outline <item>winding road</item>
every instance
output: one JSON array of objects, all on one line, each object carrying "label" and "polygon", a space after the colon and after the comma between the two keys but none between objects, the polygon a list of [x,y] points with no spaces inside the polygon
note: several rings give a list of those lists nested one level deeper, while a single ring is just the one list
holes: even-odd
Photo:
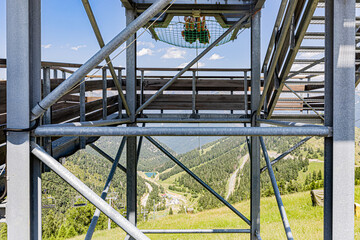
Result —
[{"label": "winding road", "polygon": [[146,203],[148,199],[149,195],[152,191],[153,189],[151,185],[149,183],[145,182],[146,185],[149,191],[146,193],[144,195],[141,200],[141,205],[145,207],[146,205]]},{"label": "winding road", "polygon": [[249,158],[249,155],[247,154],[243,157],[242,158],[243,160],[241,164],[235,171],[231,176],[229,180],[228,189],[226,199],[227,200],[234,191],[235,190],[236,180],[237,173],[242,170]]}]

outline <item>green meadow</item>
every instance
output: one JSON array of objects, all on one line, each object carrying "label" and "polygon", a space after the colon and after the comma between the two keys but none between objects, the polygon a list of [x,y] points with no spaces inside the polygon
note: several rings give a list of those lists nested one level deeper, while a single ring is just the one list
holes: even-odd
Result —
[{"label": "green meadow", "polygon": [[[201,229],[224,228],[247,228],[246,224],[227,208],[223,207],[222,208],[214,209],[193,214],[178,214],[170,215],[154,220],[139,223],[138,227],[141,229]],[[323,207],[312,207],[310,191],[284,195],[283,200],[293,233],[295,239],[310,240],[319,239],[323,238]],[[268,197],[261,200],[261,237],[265,240],[286,239],[281,219],[278,210],[275,197]],[[193,235],[183,234],[184,235],[175,234],[171,235],[149,235],[150,239],[165,240],[184,240],[182,239],[210,240],[214,239],[223,240],[238,239],[249,239],[249,234],[205,234]],[[103,240],[124,239],[125,233],[119,228],[115,228],[110,230],[105,230],[94,232],[93,240]],[[246,201],[235,204],[236,208],[249,217],[249,201]],[[360,218],[355,218],[355,239],[360,239]],[[355,191],[355,201],[360,203],[360,186],[356,186]],[[71,239],[76,240],[84,239],[84,234]]]}]

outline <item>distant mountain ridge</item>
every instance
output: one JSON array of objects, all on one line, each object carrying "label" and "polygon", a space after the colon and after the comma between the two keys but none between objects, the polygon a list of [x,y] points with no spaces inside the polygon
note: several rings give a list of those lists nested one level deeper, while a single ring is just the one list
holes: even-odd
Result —
[{"label": "distant mountain ridge", "polygon": [[169,137],[166,136],[162,137],[157,137],[160,141],[164,143],[175,152],[178,154],[182,154],[190,151],[197,148],[201,147],[206,144],[217,140],[222,137],[213,136],[211,137]]},{"label": "distant mountain ridge", "polygon": [[[138,171],[150,172],[155,171],[166,162],[170,161],[168,157],[166,156],[151,143],[144,137],[140,151],[140,156],[138,162]],[[110,156],[115,157],[116,155],[122,139],[122,137],[102,137],[94,144],[96,145]],[[120,163],[124,166],[126,166],[126,144],[125,146],[120,159]],[[159,141],[162,146],[174,155],[178,155],[174,151],[165,144]],[[89,151],[94,155],[95,151],[91,149],[87,151]],[[137,144],[139,141],[138,137]]]}]

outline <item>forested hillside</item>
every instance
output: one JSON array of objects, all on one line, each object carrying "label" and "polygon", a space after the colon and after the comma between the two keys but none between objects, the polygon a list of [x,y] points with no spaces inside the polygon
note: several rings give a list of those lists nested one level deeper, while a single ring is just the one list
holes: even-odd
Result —
[{"label": "forested hillside", "polygon": [[[189,168],[197,175],[222,196],[226,198],[228,192],[228,200],[233,203],[250,198],[250,161],[248,161],[248,150],[245,138],[237,137],[226,137],[211,143],[204,145],[201,150],[197,149],[178,156],[179,160]],[[313,137],[309,141],[293,152],[288,156],[274,165],[274,170],[281,193],[284,194],[319,188],[323,187],[323,163],[324,159],[323,150],[323,138]],[[164,163],[159,179],[168,185],[170,190],[174,190],[187,196],[190,202],[199,211],[220,206],[222,204],[218,200],[209,193],[189,175],[182,172],[182,170],[171,162]],[[270,156],[270,161],[300,141],[302,137],[264,137],[265,143]],[[270,179],[266,170],[261,176],[261,192],[262,196],[272,196],[273,192]],[[229,192],[229,179],[232,174],[236,174],[233,192]],[[356,129],[357,135],[357,149],[356,154],[359,158],[359,129]],[[262,167],[266,165],[262,155],[261,164]],[[359,179],[360,169],[357,169],[357,175]]]},{"label": "forested hillside", "polygon": [[[199,149],[199,148],[193,150],[189,152],[178,156],[179,160],[185,164],[189,168],[196,167],[207,162],[215,159],[227,153],[227,152],[240,147],[245,141],[245,138],[241,137],[235,137],[233,138],[222,138],[214,142],[206,144]],[[159,172],[165,172],[160,175],[160,180],[165,180],[171,176],[176,174],[182,171],[181,169],[172,162],[169,161],[162,166],[164,167],[159,168]],[[172,168],[169,170],[167,169]]]},{"label": "forested hillside", "polygon": [[[144,171],[148,172],[153,171],[157,171],[159,167],[161,167],[164,163],[170,160],[163,154],[152,144],[145,138],[143,138],[138,165],[138,171]],[[95,144],[110,155],[115,156],[116,154],[122,138],[120,137],[101,137]],[[120,159],[120,163],[125,166],[126,164],[126,146]],[[175,155],[177,154],[168,147],[165,144],[161,143],[162,146],[170,152]],[[92,152],[91,153],[95,154],[95,151],[91,149],[88,150]],[[139,142],[139,137],[138,140]]]},{"label": "forested hillside", "polygon": [[166,136],[160,136],[162,137],[157,137],[158,140],[164,143],[175,152],[178,154],[182,154],[190,151],[198,147],[201,147],[206,144],[217,140],[221,137],[216,136],[200,137],[196,137],[188,136],[190,137],[184,136],[180,137]]},{"label": "forested hillside", "polygon": [[[43,173],[43,183],[42,187],[43,197],[43,239],[61,239],[61,237],[70,237],[86,232],[93,214],[95,208],[84,199],[71,187],[62,180],[62,179],[52,172]],[[107,160],[93,153],[88,149],[76,152],[73,156],[66,158],[64,166],[68,169],[99,195],[101,194],[112,164]],[[121,170],[117,169],[112,182],[109,192],[113,195],[117,196],[117,201],[113,201],[113,206],[118,209],[123,209],[125,204],[126,175]],[[147,191],[144,179],[138,177],[138,191],[139,195],[143,195]],[[107,218],[102,214],[96,229],[105,229],[107,226]]]}]

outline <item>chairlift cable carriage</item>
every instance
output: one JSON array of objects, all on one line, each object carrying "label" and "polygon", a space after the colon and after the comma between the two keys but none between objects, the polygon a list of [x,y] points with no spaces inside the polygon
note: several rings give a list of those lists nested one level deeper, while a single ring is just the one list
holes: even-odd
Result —
[{"label": "chairlift cable carriage", "polygon": [[76,207],[75,208],[79,207],[83,207],[87,205],[87,202],[85,201],[79,201],[81,202],[77,201],[80,199],[84,199],[84,197],[83,197],[79,195],[77,196],[73,199],[73,202],[72,207]]},{"label": "chairlift cable carriage", "polygon": [[56,198],[51,196],[43,196],[42,199],[42,208],[55,208],[56,206]]}]

